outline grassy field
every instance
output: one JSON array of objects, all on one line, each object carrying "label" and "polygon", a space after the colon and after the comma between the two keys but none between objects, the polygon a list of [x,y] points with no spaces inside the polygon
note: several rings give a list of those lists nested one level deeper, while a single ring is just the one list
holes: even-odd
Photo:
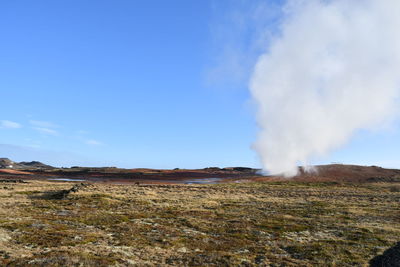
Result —
[{"label": "grassy field", "polygon": [[299,183],[289,182],[200,185],[125,185],[91,184],[61,200],[51,199],[49,192],[71,188],[73,184],[32,181],[28,183],[0,183],[0,266],[151,266],[156,265],[171,266],[368,266],[369,261],[400,240],[400,184],[392,183],[346,184],[330,183]]}]

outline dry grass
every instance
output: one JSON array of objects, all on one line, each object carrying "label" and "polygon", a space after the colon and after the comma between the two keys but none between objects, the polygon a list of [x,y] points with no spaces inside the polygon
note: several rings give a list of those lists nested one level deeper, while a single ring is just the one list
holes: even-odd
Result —
[{"label": "dry grass", "polygon": [[396,189],[400,184],[375,183],[362,185],[329,183],[301,183],[287,182],[208,185],[120,185],[94,184],[70,195],[68,199],[54,200],[45,198],[45,192],[70,188],[73,184],[33,181],[28,184],[2,184],[0,188],[0,266],[151,266],[156,264],[175,266],[233,266],[366,266],[369,260],[400,240],[400,193]]}]

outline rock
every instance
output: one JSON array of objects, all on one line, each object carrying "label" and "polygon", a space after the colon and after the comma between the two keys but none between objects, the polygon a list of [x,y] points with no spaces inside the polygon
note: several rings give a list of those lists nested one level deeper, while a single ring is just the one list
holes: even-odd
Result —
[{"label": "rock", "polygon": [[255,263],[258,265],[259,265],[265,261],[266,257],[262,255],[258,255],[255,259]]},{"label": "rock", "polygon": [[60,200],[65,199],[67,198],[70,193],[77,192],[83,188],[90,186],[88,184],[80,183],[82,184],[77,184],[72,187],[71,189],[67,190],[63,190],[52,192],[47,192],[44,197],[48,199]]},{"label": "rock", "polygon": [[1,229],[0,230],[0,243],[9,241],[10,240],[11,240],[10,234],[9,236],[6,231]]},{"label": "rock", "polygon": [[177,250],[179,251],[177,252],[186,253],[188,252],[188,249],[185,247],[183,247]]},{"label": "rock", "polygon": [[399,242],[393,247],[388,249],[381,255],[377,256],[370,261],[370,267],[400,267],[400,242]]},{"label": "rock", "polygon": [[137,265],[137,262],[131,259],[125,259],[126,262],[131,265]]},{"label": "rock", "polygon": [[57,212],[56,215],[61,216],[67,216],[71,214],[71,212],[67,210],[64,210]]}]

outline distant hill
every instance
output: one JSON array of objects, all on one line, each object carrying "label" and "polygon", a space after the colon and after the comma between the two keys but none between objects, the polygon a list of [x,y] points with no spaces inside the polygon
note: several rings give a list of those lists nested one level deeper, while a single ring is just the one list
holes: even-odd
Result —
[{"label": "distant hill", "polygon": [[19,170],[23,169],[34,170],[38,169],[43,170],[47,170],[54,169],[54,167],[42,163],[37,161],[25,162],[15,162],[7,158],[0,158],[0,169],[8,169]]},{"label": "distant hill", "polygon": [[90,180],[93,181],[122,181],[126,182],[133,181],[151,181],[179,183],[189,179],[203,179],[212,178],[223,179],[227,182],[248,181],[288,181],[311,182],[400,182],[400,169],[388,169],[375,166],[363,166],[339,164],[335,164],[315,166],[308,168],[299,167],[299,174],[289,179],[278,175],[271,175],[263,176],[259,169],[255,169],[243,167],[230,167],[224,168],[214,167],[210,167],[202,169],[182,169],[176,168],[172,170],[168,169],[148,169],[144,168],[128,169],[122,169],[114,167],[84,167],[56,168],[42,163],[38,161],[24,162],[15,162],[7,158],[0,158],[0,174],[8,175],[10,174],[21,175],[20,179],[25,175],[30,175],[30,180],[33,176],[42,179],[52,177],[63,177]]},{"label": "distant hill", "polygon": [[25,168],[29,168],[46,169],[53,169],[54,167],[45,164],[37,161],[33,161],[29,162],[20,162],[19,165]]},{"label": "distant hill", "polygon": [[7,158],[0,158],[0,168],[5,169],[10,169],[15,168],[13,167],[17,164],[16,163]]},{"label": "distant hill", "polygon": [[400,181],[400,169],[388,169],[376,166],[360,166],[356,165],[334,164],[328,165],[314,166],[314,171],[306,172],[300,167],[300,174],[292,179],[294,180],[301,181],[333,181],[356,182],[393,182]]}]

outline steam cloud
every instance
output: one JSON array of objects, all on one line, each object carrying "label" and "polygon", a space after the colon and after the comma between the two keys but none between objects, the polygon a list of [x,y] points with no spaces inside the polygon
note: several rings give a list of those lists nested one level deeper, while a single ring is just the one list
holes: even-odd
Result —
[{"label": "steam cloud", "polygon": [[400,0],[305,0],[303,1],[288,1],[284,10],[284,18],[281,24],[280,34],[271,41],[267,52],[259,57],[250,82],[251,92],[258,105],[258,121],[260,128],[258,139],[254,146],[261,158],[264,170],[274,174],[282,173],[289,177],[297,174],[297,164],[306,165],[310,160],[323,156],[347,142],[357,129],[373,129],[397,114],[396,102],[400,89]]}]

